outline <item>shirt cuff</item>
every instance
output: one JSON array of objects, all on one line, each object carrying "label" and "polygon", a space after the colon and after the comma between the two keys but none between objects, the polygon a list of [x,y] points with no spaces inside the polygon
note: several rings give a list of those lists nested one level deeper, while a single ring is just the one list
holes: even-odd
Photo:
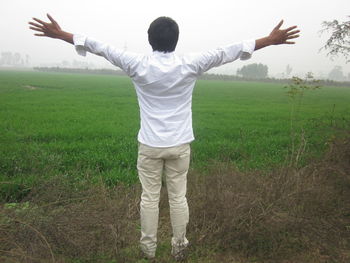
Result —
[{"label": "shirt cuff", "polygon": [[86,53],[87,51],[85,47],[85,42],[87,37],[83,35],[78,34],[74,34],[73,37],[73,41],[75,48],[76,52],[80,55],[82,56],[86,56]]},{"label": "shirt cuff", "polygon": [[255,40],[247,40],[249,41],[244,41],[242,45],[242,53],[240,57],[241,60],[247,60],[251,58],[253,51],[254,53],[255,47]]}]

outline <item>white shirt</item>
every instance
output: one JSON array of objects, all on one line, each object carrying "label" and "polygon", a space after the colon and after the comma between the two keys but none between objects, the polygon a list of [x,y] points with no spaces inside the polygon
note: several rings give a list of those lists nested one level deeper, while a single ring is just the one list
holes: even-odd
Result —
[{"label": "white shirt", "polygon": [[107,44],[101,43],[93,39],[81,35],[75,34],[73,38],[75,47],[79,55],[85,56],[87,51],[97,55],[102,56],[116,66],[120,68],[131,78],[136,90],[140,110],[141,126],[138,135],[138,141],[146,145],[154,147],[170,147],[189,143],[194,140],[192,125],[192,95],[195,82],[200,75],[210,69],[233,61],[237,59],[245,60],[250,58],[255,48],[255,40],[241,42],[201,53],[179,56],[174,52],[166,53],[156,51],[149,55],[138,54],[117,49]]}]

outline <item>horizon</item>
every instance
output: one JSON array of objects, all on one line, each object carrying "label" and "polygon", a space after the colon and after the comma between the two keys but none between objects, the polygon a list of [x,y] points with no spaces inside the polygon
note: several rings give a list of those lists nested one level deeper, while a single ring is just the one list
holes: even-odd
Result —
[{"label": "horizon", "polygon": [[209,73],[232,75],[236,74],[237,69],[249,64],[260,63],[268,66],[270,77],[282,77],[288,64],[293,68],[292,75],[303,76],[311,70],[317,77],[327,77],[329,72],[336,66],[341,66],[345,77],[349,78],[350,68],[342,57],[332,59],[326,55],[327,51],[320,51],[329,36],[329,32],[320,35],[321,22],[336,19],[342,21],[346,20],[348,15],[345,8],[347,1],[343,0],[337,0],[330,6],[326,3],[313,0],[305,3],[300,0],[294,1],[292,6],[281,5],[278,0],[270,0],[262,2],[252,1],[248,3],[233,3],[223,0],[216,1],[216,6],[207,1],[203,3],[179,1],[175,3],[169,1],[169,5],[164,5],[164,1],[154,0],[146,3],[139,1],[131,1],[119,4],[114,1],[106,0],[103,5],[96,9],[92,2],[79,0],[72,3],[67,0],[61,1],[59,5],[52,2],[37,0],[35,5],[17,0],[3,4],[0,14],[4,21],[11,21],[11,27],[1,23],[0,28],[2,34],[8,36],[1,42],[0,53],[5,52],[19,53],[24,57],[29,56],[29,66],[63,66],[99,68],[116,68],[98,56],[89,55],[85,58],[78,56],[72,47],[65,43],[45,38],[34,37],[27,24],[31,17],[37,17],[46,21],[46,13],[50,13],[58,22],[64,30],[74,33],[83,32],[102,41],[106,41],[119,48],[142,53],[150,53],[151,49],[147,41],[147,30],[150,23],[156,18],[163,15],[169,16],[176,20],[180,28],[180,36],[177,50],[179,54],[196,51],[200,52],[244,39],[259,38],[268,34],[281,18],[285,18],[283,28],[297,24],[301,32],[301,36],[296,41],[296,45],[288,46],[270,47],[254,53],[252,59],[243,62],[239,61],[213,69]]}]

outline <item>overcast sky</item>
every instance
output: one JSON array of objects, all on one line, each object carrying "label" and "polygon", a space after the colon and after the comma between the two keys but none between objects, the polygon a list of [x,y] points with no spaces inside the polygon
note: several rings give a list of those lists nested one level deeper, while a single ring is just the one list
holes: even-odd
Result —
[{"label": "overcast sky", "polygon": [[291,65],[293,69],[293,74],[310,71],[327,74],[336,65],[341,65],[346,76],[350,71],[350,64],[345,64],[344,58],[339,58],[332,61],[326,56],[326,52],[318,50],[324,45],[329,34],[320,35],[322,21],[337,19],[343,21],[350,15],[349,0],[295,0],[291,1],[271,0],[250,0],[245,1],[225,0],[205,1],[175,0],[171,1],[163,0],[128,0],[124,1],[118,0],[55,0],[13,0],[9,1],[1,0],[0,9],[0,29],[1,35],[0,52],[7,51],[17,52],[30,55],[33,65],[75,60],[91,62],[97,65],[104,66],[109,65],[101,58],[90,55],[85,58],[78,56],[70,45],[62,41],[32,36],[33,32],[28,29],[27,23],[33,16],[46,20],[46,13],[50,13],[58,22],[65,31],[84,34],[112,44],[117,47],[124,48],[135,52],[150,53],[151,49],[147,40],[147,30],[150,23],[159,16],[170,16],[178,22],[180,29],[180,35],[177,52],[181,53],[202,51],[245,39],[254,39],[266,36],[282,18],[285,22],[283,27],[298,25],[301,31],[301,36],[297,41],[297,45],[287,46],[273,46],[256,52],[251,60],[244,62],[238,61],[215,70],[215,72],[234,74],[237,68],[250,63],[262,63],[269,66],[269,72],[273,75],[284,72],[287,64]]}]

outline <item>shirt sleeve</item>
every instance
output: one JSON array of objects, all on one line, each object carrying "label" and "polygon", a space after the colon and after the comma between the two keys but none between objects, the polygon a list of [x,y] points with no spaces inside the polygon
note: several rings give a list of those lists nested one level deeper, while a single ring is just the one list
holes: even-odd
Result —
[{"label": "shirt sleeve", "polygon": [[250,59],[255,48],[255,40],[249,40],[245,41],[236,43],[226,46],[195,55],[193,58],[192,62],[198,75],[199,75],[209,70],[214,67],[217,67],[224,64],[232,62],[238,59],[245,60]]},{"label": "shirt sleeve", "polygon": [[133,76],[138,65],[141,59],[141,55],[115,48],[108,44],[102,43],[92,38],[89,38],[85,36],[77,34],[73,34],[73,40],[75,48],[78,54],[82,56],[86,56],[86,51],[103,57],[116,66],[120,68],[129,76]]}]

